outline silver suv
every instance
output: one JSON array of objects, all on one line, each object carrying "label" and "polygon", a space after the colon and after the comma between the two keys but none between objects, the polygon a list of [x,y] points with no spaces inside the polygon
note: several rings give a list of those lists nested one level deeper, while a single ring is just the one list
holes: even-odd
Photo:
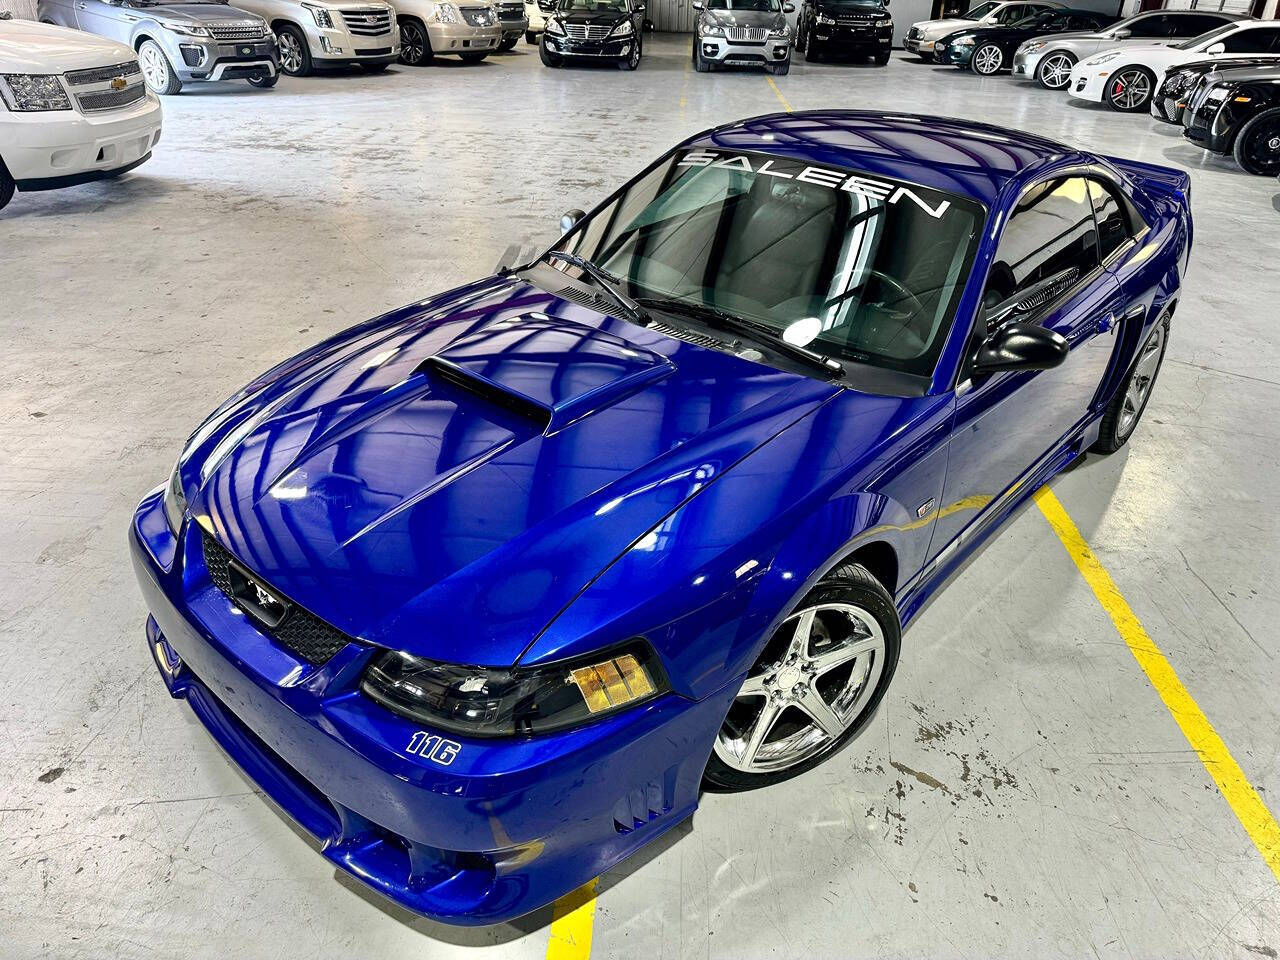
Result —
[{"label": "silver suv", "polygon": [[694,31],[692,57],[697,72],[706,72],[719,65],[742,66],[762,66],[775,75],[784,75],[789,73],[793,43],[792,32],[785,15],[796,11],[793,3],[780,0],[694,0],[692,7],[699,12]]},{"label": "silver suv", "polygon": [[171,4],[154,0],[38,0],[38,17],[45,23],[75,28],[125,43],[137,51],[146,85],[157,94],[176,95],[185,83],[244,78],[257,87],[273,87],[278,80],[279,58],[275,39],[266,21],[261,17],[218,0],[185,0]]}]

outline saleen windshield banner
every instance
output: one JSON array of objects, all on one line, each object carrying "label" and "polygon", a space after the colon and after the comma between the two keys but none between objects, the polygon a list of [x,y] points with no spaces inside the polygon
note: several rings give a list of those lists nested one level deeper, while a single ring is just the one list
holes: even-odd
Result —
[{"label": "saleen windshield banner", "polygon": [[[935,219],[941,219],[951,206],[951,201],[944,198],[940,192],[922,187],[916,188],[827,167],[810,165],[778,158],[751,154],[701,150],[695,150],[684,155],[676,166],[723,168],[763,176],[769,176],[857,194],[872,200],[890,204],[910,202]],[[937,198],[932,204],[923,195]]]}]

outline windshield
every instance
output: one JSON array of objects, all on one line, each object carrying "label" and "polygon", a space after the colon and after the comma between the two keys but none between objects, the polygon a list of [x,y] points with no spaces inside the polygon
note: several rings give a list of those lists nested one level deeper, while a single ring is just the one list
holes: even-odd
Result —
[{"label": "windshield", "polygon": [[673,153],[567,235],[562,248],[590,259],[620,277],[628,295],[712,308],[758,323],[790,343],[844,359],[923,376],[932,372],[968,274],[985,214],[981,206],[963,198],[913,184],[761,154],[716,151]]},{"label": "windshield", "polygon": [[558,9],[563,12],[623,12],[628,9],[626,0],[559,0]]},{"label": "windshield", "polygon": [[980,20],[997,8],[1002,4],[990,0],[971,9],[961,16],[963,19],[974,20]]},{"label": "windshield", "polygon": [[1196,49],[1210,44],[1215,39],[1223,35],[1234,31],[1239,25],[1229,23],[1178,43],[1170,45],[1175,49],[1184,50]]},{"label": "windshield", "polygon": [[1066,22],[1066,14],[1050,12],[1040,12],[1013,22],[1012,27],[1022,29],[1053,26],[1058,21]]},{"label": "windshield", "polygon": [[782,9],[779,0],[708,0],[707,9],[716,10],[727,10],[757,12],[778,12]]}]

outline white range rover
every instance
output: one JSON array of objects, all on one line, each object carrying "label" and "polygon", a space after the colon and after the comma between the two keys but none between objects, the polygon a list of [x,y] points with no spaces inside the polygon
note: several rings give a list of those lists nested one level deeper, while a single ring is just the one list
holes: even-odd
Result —
[{"label": "white range rover", "polygon": [[0,12],[0,209],[8,203],[14,192],[52,189],[118,176],[146,161],[160,138],[162,121],[160,101],[146,88],[136,53],[124,44],[76,30],[11,18]]}]

